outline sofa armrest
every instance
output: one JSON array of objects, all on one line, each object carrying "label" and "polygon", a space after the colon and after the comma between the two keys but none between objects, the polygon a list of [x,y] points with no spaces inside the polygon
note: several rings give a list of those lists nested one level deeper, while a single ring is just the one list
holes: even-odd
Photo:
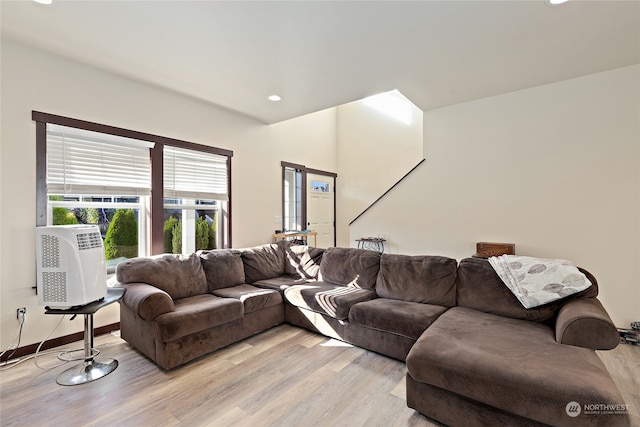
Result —
[{"label": "sofa armrest", "polygon": [[605,309],[597,298],[581,298],[570,301],[561,308],[556,319],[556,341],[560,343],[565,344],[588,348],[595,350],[607,350],[615,348],[619,342],[619,335],[616,328]]},{"label": "sofa armrest", "polygon": [[144,283],[129,283],[123,285],[127,290],[124,296],[119,302],[143,319],[150,321],[162,314],[174,311],[175,307],[172,298],[164,291],[151,285]]}]

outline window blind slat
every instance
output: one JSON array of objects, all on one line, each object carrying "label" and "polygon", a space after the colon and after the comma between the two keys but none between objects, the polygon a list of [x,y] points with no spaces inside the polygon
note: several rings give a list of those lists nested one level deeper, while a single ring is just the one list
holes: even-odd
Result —
[{"label": "window blind slat", "polygon": [[175,147],[164,146],[164,197],[176,199],[180,198],[228,201],[227,189],[228,184],[227,163],[227,157],[223,156]]},{"label": "window blind slat", "polygon": [[74,129],[55,126],[56,131],[47,130],[47,194],[115,195],[148,196],[151,192],[151,166],[149,149],[153,145],[145,141],[125,140],[111,141],[104,140],[109,136],[103,135],[100,139],[88,133],[74,135]]}]

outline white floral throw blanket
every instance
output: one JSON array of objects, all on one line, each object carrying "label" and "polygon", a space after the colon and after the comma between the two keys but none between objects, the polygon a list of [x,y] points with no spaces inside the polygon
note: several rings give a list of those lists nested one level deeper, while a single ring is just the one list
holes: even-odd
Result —
[{"label": "white floral throw blanket", "polygon": [[501,279],[522,304],[527,309],[540,306],[566,297],[586,289],[592,285],[585,275],[570,261],[558,259],[544,259],[512,255],[503,255],[489,258],[490,263]]}]

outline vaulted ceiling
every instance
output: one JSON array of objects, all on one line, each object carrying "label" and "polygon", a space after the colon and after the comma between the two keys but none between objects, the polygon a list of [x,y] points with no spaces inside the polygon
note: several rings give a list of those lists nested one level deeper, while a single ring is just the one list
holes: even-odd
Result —
[{"label": "vaulted ceiling", "polygon": [[[2,36],[139,81],[146,82],[251,116],[269,124],[363,98],[380,92],[397,89],[424,111],[439,107],[640,63],[640,1],[573,1],[554,7],[543,0],[517,1],[254,1],[60,1],[47,6],[28,1],[0,1]],[[282,96],[281,102],[271,102],[266,98],[273,93]]]}]

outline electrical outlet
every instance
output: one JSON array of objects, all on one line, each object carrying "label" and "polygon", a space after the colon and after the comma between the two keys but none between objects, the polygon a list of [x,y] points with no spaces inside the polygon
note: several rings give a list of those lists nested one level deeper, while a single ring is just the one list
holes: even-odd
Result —
[{"label": "electrical outlet", "polygon": [[21,316],[26,316],[26,307],[16,308],[16,316],[18,320]]}]

